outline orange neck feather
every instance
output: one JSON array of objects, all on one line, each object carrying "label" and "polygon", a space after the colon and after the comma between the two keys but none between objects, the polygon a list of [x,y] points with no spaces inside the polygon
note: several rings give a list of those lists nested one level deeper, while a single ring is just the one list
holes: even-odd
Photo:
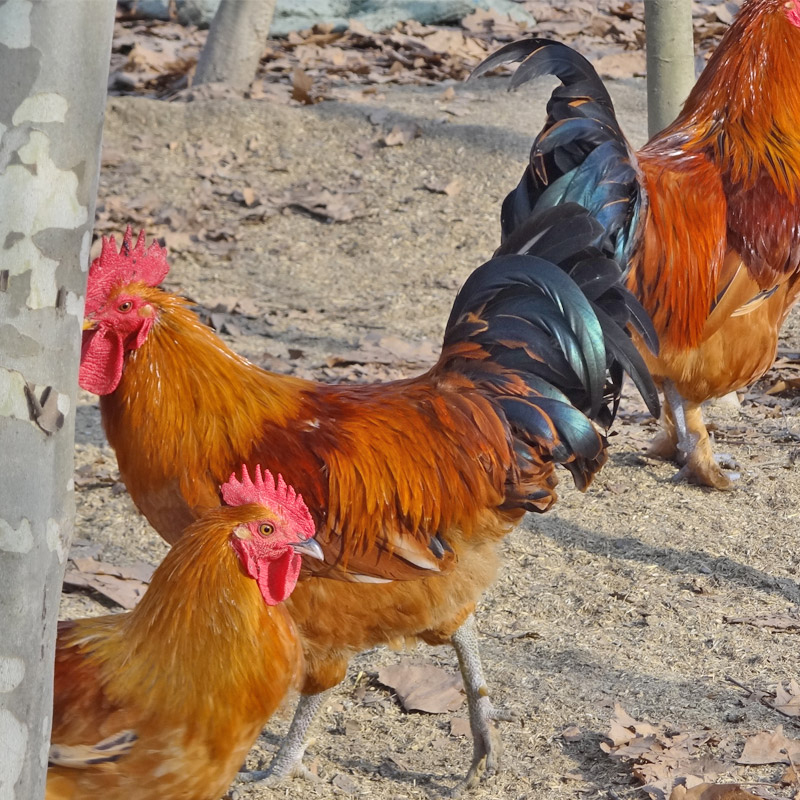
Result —
[{"label": "orange neck feather", "polygon": [[264,514],[261,506],[220,507],[192,525],[160,564],[144,597],[132,612],[78,621],[69,638],[91,659],[99,661],[106,681],[105,690],[110,700],[125,705],[134,697],[141,711],[153,711],[165,719],[185,719],[190,712],[194,725],[211,724],[226,706],[246,718],[267,719],[297,677],[301,655],[292,625],[282,607],[267,607],[255,582],[242,572],[238,558],[229,543],[230,532],[236,524],[257,520]]},{"label": "orange neck feather", "polygon": [[687,148],[703,150],[726,172],[729,182],[749,189],[762,173],[768,174],[779,191],[794,201],[800,176],[800,151],[797,128],[800,118],[800,92],[797,87],[797,63],[800,58],[800,30],[787,19],[784,1],[779,0],[751,0],[745,4],[708,62],[677,120],[655,139],[660,140],[683,133],[689,136]]},{"label": "orange neck feather", "polygon": [[[142,293],[156,310],[156,320],[142,347],[127,354],[119,387],[111,395],[101,398],[105,432],[120,461],[120,468],[127,482],[157,484],[178,476],[181,482],[181,492],[192,506],[203,506],[203,492],[212,491],[216,495],[216,485],[230,477],[231,464],[245,462],[257,444],[253,439],[253,421],[283,425],[297,414],[305,391],[309,385],[305,380],[265,372],[232,351],[187,308],[183,300],[154,288]],[[209,476],[209,469],[220,468],[224,474]],[[210,491],[206,485],[210,477],[215,483]],[[132,495],[142,486],[133,486]]]}]

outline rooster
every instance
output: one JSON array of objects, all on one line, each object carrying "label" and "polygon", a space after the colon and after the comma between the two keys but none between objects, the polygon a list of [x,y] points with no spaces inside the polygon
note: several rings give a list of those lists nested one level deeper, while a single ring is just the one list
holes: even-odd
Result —
[{"label": "rooster", "polygon": [[108,238],[90,269],[80,373],[81,386],[99,395],[103,425],[132,498],[154,527],[171,543],[179,539],[188,523],[220,503],[217,482],[235,463],[260,463],[282,473],[309,504],[326,564],[310,563],[286,606],[302,637],[306,668],[301,700],[288,735],[268,771],[270,781],[301,771],[304,735],[326,691],[343,680],[350,657],[369,647],[420,640],[430,644],[452,643],[458,655],[468,699],[474,743],[468,786],[497,766],[494,720],[505,716],[489,700],[478,655],[472,610],[496,574],[498,542],[527,511],[545,512],[556,500],[556,466],[563,465],[583,490],[606,459],[605,429],[613,419],[625,369],[657,414],[657,391],[624,328],[629,322],[656,348],[650,320],[620,281],[619,265],[608,255],[605,230],[582,208],[572,203],[528,220],[492,260],[472,273],[454,302],[438,363],[420,377],[377,385],[324,385],[264,371],[230,351],[178,297],[156,288],[169,271],[164,249],[140,235],[134,247],[129,228],[120,249]]},{"label": "rooster", "polygon": [[314,539],[314,523],[302,499],[282,479],[256,468],[254,482],[244,466],[241,481],[233,475],[220,489],[224,506],[211,510],[190,526],[154,573],[150,587],[133,612],[60,623],[56,651],[53,724],[45,800],[105,800],[110,799],[217,800],[224,793],[261,729],[301,675],[302,652],[295,628],[282,605],[295,587],[301,566],[301,553],[319,559],[323,554]]},{"label": "rooster", "polygon": [[568,46],[539,38],[508,44],[479,65],[473,77],[508,62],[523,61],[511,82],[513,87],[540,75],[553,74],[563,82],[548,102],[546,124],[534,142],[529,165],[519,185],[504,201],[502,230],[505,237],[532,214],[570,200],[584,203],[609,231],[618,258],[627,271],[627,283],[651,315],[662,346],[657,356],[639,347],[664,396],[662,426],[650,452],[683,465],[677,476],[720,489],[731,488],[731,480],[715,460],[701,412],[702,402],[742,388],[761,376],[774,361],[779,330],[800,290],[800,96],[794,78],[800,53],[800,0],[745,0],[675,121],[634,154],[619,127],[609,95],[590,63]]}]

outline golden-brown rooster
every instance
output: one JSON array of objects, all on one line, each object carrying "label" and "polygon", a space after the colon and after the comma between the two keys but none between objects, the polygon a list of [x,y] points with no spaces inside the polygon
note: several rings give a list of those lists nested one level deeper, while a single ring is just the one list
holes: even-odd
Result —
[{"label": "golden-brown rooster", "polygon": [[268,773],[273,779],[300,769],[305,732],[326,690],[343,680],[350,657],[374,645],[420,640],[433,644],[451,642],[457,651],[469,702],[474,749],[468,784],[496,766],[493,719],[499,718],[488,697],[480,666],[472,611],[496,573],[498,542],[527,510],[544,511],[555,501],[556,465],[566,466],[582,490],[607,458],[603,430],[613,419],[624,369],[629,372],[655,410],[658,396],[639,355],[624,330],[630,320],[655,348],[649,319],[621,283],[619,265],[607,255],[605,231],[583,208],[570,204],[527,221],[492,260],[475,271],[459,293],[446,328],[441,358],[431,370],[417,378],[375,385],[324,385],[267,372],[231,352],[177,297],[156,288],[169,271],[164,251],[156,243],[146,249],[142,233],[134,248],[129,229],[119,252],[109,239],[90,271],[80,377],[83,388],[100,394],[103,423],[131,496],[150,522],[168,541],[176,541],[194,518],[219,504],[218,482],[236,463],[260,463],[281,474],[301,492],[314,518],[327,566],[308,565],[311,575],[302,580],[286,605],[302,636],[306,666],[303,694],[291,730]]},{"label": "golden-brown rooster", "polygon": [[217,800],[224,793],[263,726],[301,676],[302,652],[295,628],[282,604],[294,589],[301,567],[301,553],[319,558],[323,555],[313,538],[314,523],[302,499],[282,481],[256,467],[254,482],[243,467],[241,481],[232,476],[220,489],[225,505],[210,511],[190,526],[153,575],[151,586],[132,612],[60,623],[56,652],[53,720],[46,800],[153,800]]},{"label": "golden-brown rooster", "polygon": [[661,431],[651,452],[683,464],[679,475],[716,488],[729,488],[730,480],[715,461],[700,408],[703,402],[749,385],[770,367],[776,352],[778,332],[800,290],[800,96],[796,85],[797,63],[800,58],[800,0],[745,0],[675,121],[635,154],[620,130],[609,95],[590,63],[564,44],[538,38],[509,44],[483,62],[473,74],[477,76],[505,62],[523,61],[511,82],[514,87],[538,75],[553,74],[562,81],[549,100],[545,125],[532,146],[530,164],[519,185],[505,200],[501,224],[506,237],[532,213],[570,201],[582,202],[604,224],[615,244],[616,255],[628,271],[627,282],[652,317],[661,345],[658,357],[639,347],[655,379],[665,392]]}]

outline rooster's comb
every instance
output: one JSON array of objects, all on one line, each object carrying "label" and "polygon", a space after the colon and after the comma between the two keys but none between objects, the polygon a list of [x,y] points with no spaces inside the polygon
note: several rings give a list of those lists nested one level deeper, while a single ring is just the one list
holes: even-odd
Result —
[{"label": "rooster's comb", "polygon": [[260,466],[255,467],[255,481],[251,480],[246,465],[242,465],[242,480],[237,479],[234,472],[226,483],[221,486],[221,491],[224,502],[230,506],[257,503],[265,506],[285,517],[288,523],[296,528],[303,538],[311,538],[315,532],[314,522],[302,496],[284,481],[283,477],[279,474],[276,481],[269,470],[262,471]]},{"label": "rooster's comb", "polygon": [[149,248],[145,247],[146,234],[143,229],[139,234],[134,247],[132,243],[132,230],[129,225],[126,230],[119,251],[114,236],[103,237],[101,253],[92,263],[89,272],[85,309],[86,314],[96,312],[106,303],[109,294],[115,286],[139,281],[153,287],[161,283],[168,273],[167,251],[154,241]]}]

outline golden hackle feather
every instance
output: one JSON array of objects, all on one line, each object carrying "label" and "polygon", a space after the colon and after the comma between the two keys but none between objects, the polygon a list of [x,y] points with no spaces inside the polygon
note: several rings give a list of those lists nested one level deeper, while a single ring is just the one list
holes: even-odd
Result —
[{"label": "golden hackle feather", "polygon": [[662,353],[700,346],[710,333],[705,324],[726,284],[722,266],[730,250],[740,257],[757,285],[756,292],[769,289],[796,273],[800,264],[797,220],[800,216],[800,142],[796,133],[800,122],[800,94],[797,90],[796,67],[800,45],[800,31],[787,20],[785,3],[778,0],[752,0],[745,5],[707,64],[678,118],[637,154],[649,200],[639,251],[634,255],[630,283],[650,312],[661,339]]},{"label": "golden hackle feather", "polygon": [[233,353],[176,298],[159,290],[146,287],[137,289],[155,307],[158,316],[142,348],[128,354],[118,390],[100,399],[106,433],[117,454],[121,473],[138,505],[161,534],[173,542],[198,513],[219,503],[218,487],[238,464],[260,465],[282,475],[302,495],[317,525],[317,538],[326,553],[326,561],[351,571],[393,579],[417,577],[424,571],[449,569],[452,557],[431,558],[430,537],[456,526],[469,535],[482,508],[501,505],[513,461],[509,433],[489,401],[463,376],[443,376],[361,386],[329,386],[266,372]]},{"label": "golden hackle feather", "polygon": [[[249,505],[215,510],[194,525],[167,555],[142,600],[132,612],[66,623],[60,627],[56,660],[52,741],[56,752],[75,758],[84,744],[90,756],[84,767],[56,765],[48,773],[48,799],[72,796],[86,800],[115,796],[138,800],[155,796],[187,800],[215,800],[223,793],[262,726],[299,679],[302,659],[298,640],[285,608],[266,606],[255,581],[245,576],[228,539],[234,526],[263,518],[263,506]],[[90,751],[130,730],[136,736],[128,752],[97,764]]]}]

